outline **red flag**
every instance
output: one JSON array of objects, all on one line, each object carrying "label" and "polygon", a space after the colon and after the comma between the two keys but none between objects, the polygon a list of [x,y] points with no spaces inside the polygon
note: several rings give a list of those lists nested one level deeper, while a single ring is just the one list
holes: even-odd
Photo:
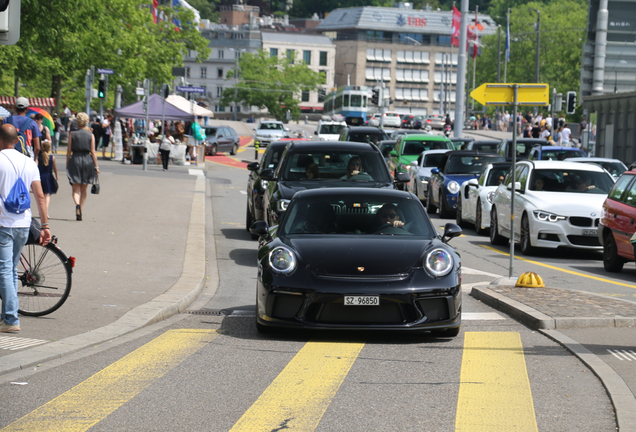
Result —
[{"label": "red flag", "polygon": [[157,17],[158,1],[158,0],[153,0],[152,7],[152,11],[153,21],[156,25],[158,21]]},{"label": "red flag", "polygon": [[451,42],[452,46],[459,47],[460,26],[461,24],[461,12],[453,5],[452,19]]}]

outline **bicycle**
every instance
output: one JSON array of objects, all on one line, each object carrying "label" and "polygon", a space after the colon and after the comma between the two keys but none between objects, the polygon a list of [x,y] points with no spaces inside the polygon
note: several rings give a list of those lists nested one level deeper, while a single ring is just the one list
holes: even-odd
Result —
[{"label": "bicycle", "polygon": [[19,306],[18,313],[27,316],[42,316],[52,313],[62,306],[69,296],[72,283],[72,271],[76,258],[67,256],[57,245],[57,239],[54,235],[51,240],[45,247],[36,242],[29,242],[24,246],[17,269],[19,284],[18,288]]}]

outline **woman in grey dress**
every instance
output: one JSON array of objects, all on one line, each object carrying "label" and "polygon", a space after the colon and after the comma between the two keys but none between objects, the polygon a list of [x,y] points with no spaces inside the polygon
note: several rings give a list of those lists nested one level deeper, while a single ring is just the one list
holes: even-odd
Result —
[{"label": "woman in grey dress", "polygon": [[95,149],[95,139],[93,134],[89,131],[87,127],[89,119],[86,113],[77,113],[76,119],[79,130],[75,131],[69,136],[67,156],[67,175],[72,188],[72,194],[73,200],[76,206],[76,220],[82,221],[82,210],[87,197],[87,191],[88,185],[92,185],[96,175],[99,174],[99,169]]}]

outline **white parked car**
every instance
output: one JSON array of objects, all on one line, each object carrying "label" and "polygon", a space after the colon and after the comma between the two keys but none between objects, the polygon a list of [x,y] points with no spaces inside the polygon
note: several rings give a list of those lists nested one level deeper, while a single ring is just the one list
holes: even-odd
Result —
[{"label": "white parked car", "polygon": [[578,157],[574,158],[569,158],[564,160],[568,161],[584,163],[597,164],[601,166],[607,170],[612,176],[615,180],[623,174],[623,172],[627,171],[628,169],[625,164],[621,161],[617,159],[596,157]]},{"label": "white parked car", "polygon": [[[538,248],[551,248],[566,247],[588,250],[603,251],[598,238],[598,225],[602,210],[603,203],[614,183],[612,176],[604,169],[597,165],[562,161],[520,161],[516,167],[514,222],[514,241],[519,242],[523,254],[531,254]],[[493,198],[490,225],[490,240],[493,245],[505,245],[511,236],[511,198],[513,191],[510,171],[504,181],[497,189]]]},{"label": "white parked car", "polygon": [[465,182],[461,185],[457,203],[456,221],[460,227],[464,227],[466,222],[474,224],[477,234],[485,234],[490,227],[490,213],[494,196],[496,190],[507,174],[511,166],[511,162],[498,162],[490,164],[485,168],[477,179],[471,179]]},{"label": "white parked car", "polygon": [[431,173],[431,169],[438,168],[440,162],[444,154],[451,149],[438,149],[436,150],[428,150],[421,153],[416,160],[411,162],[411,168],[407,171],[410,177],[410,181],[408,184],[408,190],[419,198],[422,202],[426,201],[428,194],[428,184]]}]

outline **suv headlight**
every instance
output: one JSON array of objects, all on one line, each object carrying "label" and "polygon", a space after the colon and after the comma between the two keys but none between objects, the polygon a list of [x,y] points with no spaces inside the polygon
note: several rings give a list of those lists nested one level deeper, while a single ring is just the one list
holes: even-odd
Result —
[{"label": "suv headlight", "polygon": [[452,181],[448,183],[447,188],[448,192],[452,194],[456,194],[459,192],[460,188],[459,184],[455,181]]},{"label": "suv headlight", "polygon": [[411,165],[409,164],[410,165],[404,164],[400,164],[400,168],[405,171],[410,171]]},{"label": "suv headlight", "polygon": [[428,253],[424,260],[424,264],[425,268],[430,275],[436,278],[443,277],[450,273],[453,267],[453,260],[451,254],[444,249],[438,248]]},{"label": "suv headlight", "polygon": [[558,221],[568,219],[564,216],[563,216],[548,212],[539,210],[534,210],[533,213],[535,217],[536,218],[540,221],[558,222]]},{"label": "suv headlight", "polygon": [[277,209],[279,212],[283,212],[287,210],[290,200],[284,199],[279,199],[277,203]]},{"label": "suv headlight", "polygon": [[297,265],[297,259],[294,253],[289,249],[285,247],[275,247],[269,254],[269,262],[270,266],[274,272],[285,275],[289,274],[294,271]]}]

